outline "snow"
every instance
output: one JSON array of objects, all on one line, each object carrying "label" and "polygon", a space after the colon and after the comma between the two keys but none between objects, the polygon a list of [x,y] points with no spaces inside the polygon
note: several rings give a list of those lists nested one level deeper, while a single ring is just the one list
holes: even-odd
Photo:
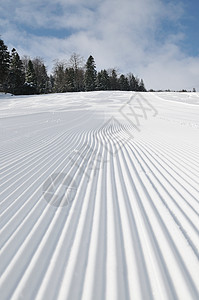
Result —
[{"label": "snow", "polygon": [[0,211],[1,215],[0,250],[1,300],[13,299],[65,299],[108,299],[144,299],[175,299],[186,300],[199,299],[199,127],[199,93],[142,93],[115,91],[57,94],[29,96],[16,96],[0,93]]}]

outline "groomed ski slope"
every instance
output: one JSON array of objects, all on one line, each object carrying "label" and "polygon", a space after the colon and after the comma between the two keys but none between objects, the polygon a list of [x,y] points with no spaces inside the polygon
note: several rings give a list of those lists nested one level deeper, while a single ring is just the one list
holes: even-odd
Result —
[{"label": "groomed ski slope", "polygon": [[63,300],[105,300],[147,299],[168,300],[176,299],[183,300],[199,300],[199,93],[154,93],[112,92],[99,92],[56,94],[33,96],[22,96],[0,95],[0,210],[1,216],[0,249],[0,300],[58,299]]}]

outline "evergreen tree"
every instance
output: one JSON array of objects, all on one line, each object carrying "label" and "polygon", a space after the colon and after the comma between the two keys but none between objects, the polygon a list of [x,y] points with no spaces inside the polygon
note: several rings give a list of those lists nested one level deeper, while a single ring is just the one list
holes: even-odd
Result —
[{"label": "evergreen tree", "polygon": [[50,92],[50,93],[54,91],[54,83],[55,79],[54,81],[54,76],[51,74],[50,73],[49,80],[48,92]]},{"label": "evergreen tree", "polygon": [[8,78],[8,91],[16,95],[23,94],[23,90],[25,81],[25,75],[23,69],[23,65],[19,55],[16,50],[16,49],[13,48],[11,54],[10,66]]},{"label": "evergreen tree", "polygon": [[36,58],[32,60],[27,56],[24,56],[22,60],[20,58],[16,50],[13,48],[11,56],[3,42],[0,38],[0,89],[2,90],[9,91],[14,94],[29,94],[55,92],[72,92],[85,91],[103,90],[146,91],[143,80],[136,77],[131,73],[127,77],[122,74],[119,78],[115,69],[111,69],[108,71],[104,69],[97,73],[94,58],[90,55],[86,63],[85,68],[83,66],[83,58],[79,55],[75,53],[72,54],[68,62],[56,62],[53,73],[49,78],[47,74],[47,69],[41,58]]},{"label": "evergreen tree", "polygon": [[4,85],[6,81],[9,71],[10,55],[7,49],[7,47],[2,39],[0,39],[0,87],[1,85],[3,90],[4,89]]},{"label": "evergreen tree", "polygon": [[124,91],[128,91],[130,89],[129,85],[128,78],[126,77],[122,74],[121,76],[120,74],[119,80],[120,90]]},{"label": "evergreen tree", "polygon": [[90,55],[86,63],[85,80],[85,90],[88,91],[94,91],[96,88],[96,80],[97,74],[95,62],[93,57]]},{"label": "evergreen tree", "polygon": [[101,71],[97,73],[96,84],[96,90],[103,90],[102,79],[102,72]]},{"label": "evergreen tree", "polygon": [[84,79],[85,73],[83,68],[79,68],[77,74],[77,83],[75,91],[85,91],[85,86]]},{"label": "evergreen tree", "polygon": [[29,59],[26,66],[24,66],[24,60],[23,63],[24,69],[26,70],[25,75],[26,82],[25,83],[24,90],[24,94],[35,94],[37,93],[36,86],[36,76],[33,65],[32,60]]},{"label": "evergreen tree", "polygon": [[26,82],[31,85],[31,86],[36,87],[36,76],[32,61],[30,60],[29,59],[26,73]]},{"label": "evergreen tree", "polygon": [[109,74],[110,82],[110,89],[113,90],[118,90],[120,89],[118,79],[118,77],[115,69],[112,69],[111,72],[110,76]]},{"label": "evergreen tree", "polygon": [[139,83],[135,77],[132,73],[129,73],[128,76],[129,87],[130,91],[138,91],[139,89]]},{"label": "evergreen tree", "polygon": [[32,63],[33,63],[34,70],[36,79],[36,87],[37,93],[47,93],[48,91],[49,82],[49,78],[47,74],[47,70],[45,65],[42,59],[43,58],[36,57],[38,58],[33,59]]},{"label": "evergreen tree", "polygon": [[39,85],[39,93],[48,93],[50,83],[49,80],[49,76],[48,76],[46,67],[43,63],[41,66],[40,78]]},{"label": "evergreen tree", "polygon": [[104,69],[99,72],[98,71],[96,82],[96,86],[97,90],[110,90],[110,80],[107,70]]},{"label": "evergreen tree", "polygon": [[135,80],[136,91],[140,91],[140,80],[136,75]]},{"label": "evergreen tree", "polygon": [[66,68],[65,72],[66,74],[66,80],[67,90],[68,92],[72,92],[76,91],[77,88],[76,83],[77,83],[76,80],[76,73],[74,68]]},{"label": "evergreen tree", "polygon": [[109,90],[110,88],[110,80],[107,70],[104,69],[99,72],[98,71],[96,82],[96,89],[99,90]]},{"label": "evergreen tree", "polygon": [[110,79],[107,71],[105,69],[101,71],[102,73],[102,84],[103,90],[110,90]]},{"label": "evergreen tree", "polygon": [[139,91],[146,92],[146,89],[142,78],[140,81],[139,87]]}]

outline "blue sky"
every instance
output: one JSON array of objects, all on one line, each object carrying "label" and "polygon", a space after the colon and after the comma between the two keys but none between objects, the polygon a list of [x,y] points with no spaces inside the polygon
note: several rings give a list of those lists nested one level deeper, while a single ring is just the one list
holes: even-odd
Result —
[{"label": "blue sky", "polygon": [[0,1],[0,31],[1,37],[9,48],[15,47],[21,56],[26,55],[33,57],[39,56],[43,58],[50,73],[55,59],[67,60],[74,51],[86,59],[90,54],[94,56],[98,69],[114,67],[120,72],[126,73],[131,72],[143,78],[147,88],[162,89],[180,89],[184,88],[192,90],[193,86],[199,90],[199,39],[198,35],[199,25],[198,15],[199,7],[199,0],[193,0],[104,0],[5,0]]}]

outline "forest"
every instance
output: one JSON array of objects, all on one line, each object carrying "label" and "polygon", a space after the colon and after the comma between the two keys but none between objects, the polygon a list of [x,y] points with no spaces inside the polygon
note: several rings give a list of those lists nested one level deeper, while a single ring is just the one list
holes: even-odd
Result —
[{"label": "forest", "polygon": [[86,61],[80,54],[72,53],[69,59],[65,60],[56,60],[53,67],[52,74],[48,74],[46,65],[41,57],[31,58],[28,55],[20,56],[14,47],[10,52],[2,39],[0,40],[0,91],[17,95],[45,94],[50,93],[76,92],[85,91],[113,90],[132,91],[146,91],[143,79],[140,79],[132,73],[128,73],[127,75],[121,74],[114,68],[99,70],[98,72],[94,58],[91,54]]}]

